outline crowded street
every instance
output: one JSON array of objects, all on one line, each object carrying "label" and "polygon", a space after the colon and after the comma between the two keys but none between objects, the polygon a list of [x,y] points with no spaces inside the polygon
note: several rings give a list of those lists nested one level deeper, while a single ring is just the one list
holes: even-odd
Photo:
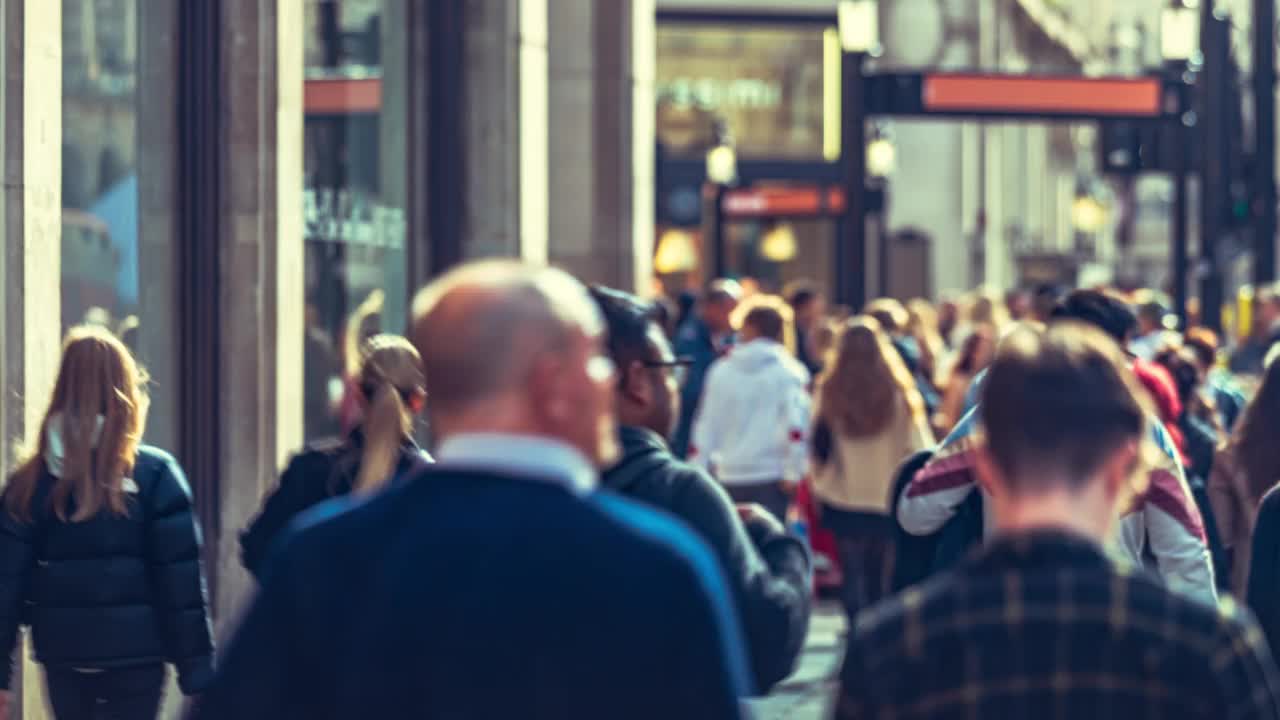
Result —
[{"label": "crowded street", "polygon": [[3,182],[0,371],[0,720],[1166,720],[1280,720],[1280,122],[1277,115],[1277,0],[0,0]]}]

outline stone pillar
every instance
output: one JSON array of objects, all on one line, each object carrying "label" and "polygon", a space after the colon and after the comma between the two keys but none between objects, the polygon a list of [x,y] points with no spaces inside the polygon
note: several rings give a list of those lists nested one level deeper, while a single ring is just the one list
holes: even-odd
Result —
[{"label": "stone pillar", "polygon": [[[463,215],[464,256],[470,258],[496,255],[517,256],[534,261],[547,260],[547,22],[548,0],[465,0],[464,56],[463,129],[465,184]],[[457,212],[451,208],[437,208],[432,212]]]},{"label": "stone pillar", "polygon": [[224,391],[216,421],[221,422],[220,535],[217,539],[216,625],[222,634],[232,625],[252,583],[240,565],[236,536],[258,508],[262,494],[273,485],[284,459],[302,442],[303,252],[301,199],[302,181],[302,73],[303,69],[302,0],[223,0],[223,6],[221,123],[224,135],[221,187],[224,209],[221,267],[221,385]]},{"label": "stone pillar", "polygon": [[[0,434],[6,451],[0,454],[0,473],[7,475],[12,469],[9,442],[19,438],[29,447],[33,442],[56,376],[60,349],[61,147],[61,4],[44,0],[0,0],[0,21],[6,42],[0,65],[3,89],[0,93],[0,150],[4,171],[2,214],[4,253],[0,255],[0,280],[5,296],[5,312],[0,317],[0,364],[3,368],[4,392],[0,397]],[[17,651],[22,658],[12,683],[16,693],[15,717],[28,719],[48,717],[43,688],[43,678],[30,658],[29,643],[24,638]]]},{"label": "stone pillar", "polygon": [[178,320],[176,274],[179,232],[179,202],[176,149],[179,140],[175,102],[178,81],[177,50],[178,6],[172,3],[155,3],[137,16],[142,30],[137,34],[138,48],[137,136],[145,141],[137,143],[138,211],[138,282],[139,301],[138,356],[153,380],[147,427],[147,443],[175,452],[179,445],[179,370],[175,325]]},{"label": "stone pillar", "polygon": [[549,39],[550,151],[550,255],[553,262],[588,280],[631,290],[645,289],[652,274],[653,158],[654,0],[565,0],[551,3]]}]

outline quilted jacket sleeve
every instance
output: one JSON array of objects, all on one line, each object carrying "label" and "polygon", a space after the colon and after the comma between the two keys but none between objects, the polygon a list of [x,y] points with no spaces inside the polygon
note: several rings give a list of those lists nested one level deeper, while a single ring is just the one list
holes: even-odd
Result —
[{"label": "quilted jacket sleeve", "polygon": [[213,644],[204,574],[201,565],[201,542],[190,490],[181,469],[171,457],[160,456],[155,461],[153,484],[148,499],[148,548],[153,580],[153,601],[157,611],[170,660],[178,672],[179,684],[184,694],[200,693],[211,679],[213,667]]},{"label": "quilted jacket sleeve", "polygon": [[35,562],[35,551],[32,525],[18,521],[0,506],[0,655],[0,691],[9,689],[12,672],[11,660],[17,641],[29,579]]}]

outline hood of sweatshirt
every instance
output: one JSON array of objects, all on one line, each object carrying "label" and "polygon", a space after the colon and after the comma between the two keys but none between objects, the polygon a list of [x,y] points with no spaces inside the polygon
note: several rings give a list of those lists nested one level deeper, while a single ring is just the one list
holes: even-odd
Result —
[{"label": "hood of sweatshirt", "polygon": [[762,339],[758,339],[735,347],[723,361],[737,371],[748,375],[771,370],[781,367],[799,377],[803,377],[806,371],[797,359],[792,356],[785,346],[773,341]]}]

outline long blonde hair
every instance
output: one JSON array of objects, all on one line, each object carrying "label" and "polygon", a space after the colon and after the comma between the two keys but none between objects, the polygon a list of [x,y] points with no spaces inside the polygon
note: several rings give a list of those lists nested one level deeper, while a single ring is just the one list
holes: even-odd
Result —
[{"label": "long blonde hair", "polygon": [[390,477],[398,460],[402,443],[412,434],[413,415],[408,406],[414,395],[425,396],[426,384],[422,360],[418,352],[408,340],[397,335],[379,334],[367,340],[360,351],[359,388],[367,403],[363,426],[365,441],[354,489],[356,493],[370,492],[379,489]]},{"label": "long blonde hair", "polygon": [[924,416],[923,401],[905,364],[890,342],[878,321],[868,316],[859,316],[847,321],[818,381],[821,419],[826,420],[835,434],[854,438],[872,436],[888,427],[903,400],[912,415],[918,419]]},{"label": "long blonde hair", "polygon": [[49,494],[49,507],[60,521],[80,522],[94,517],[105,508],[114,515],[128,515],[123,478],[133,470],[144,427],[147,403],[144,387],[147,378],[123,343],[103,327],[81,326],[71,329],[64,342],[60,368],[51,401],[39,429],[38,440],[9,480],[4,496],[5,509],[18,521],[30,522],[34,515],[32,506],[38,485],[47,476],[52,476],[46,460],[50,447],[50,425],[58,423],[65,453]]}]

